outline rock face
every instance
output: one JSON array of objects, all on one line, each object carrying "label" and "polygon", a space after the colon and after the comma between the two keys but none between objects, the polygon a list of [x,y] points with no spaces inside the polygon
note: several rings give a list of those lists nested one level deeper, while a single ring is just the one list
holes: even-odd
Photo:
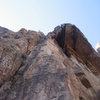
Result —
[{"label": "rock face", "polygon": [[97,54],[83,34],[75,25],[69,24],[64,24],[56,27],[53,32],[48,33],[48,35],[44,36],[42,32],[37,32],[24,29],[24,28],[17,32],[12,32],[7,29],[0,27],[0,100],[100,100],[100,56]]}]

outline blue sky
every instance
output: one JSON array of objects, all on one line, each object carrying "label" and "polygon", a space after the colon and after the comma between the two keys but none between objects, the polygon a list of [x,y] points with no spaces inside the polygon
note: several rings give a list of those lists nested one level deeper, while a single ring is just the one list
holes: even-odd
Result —
[{"label": "blue sky", "polygon": [[24,27],[24,28],[38,31],[42,31],[46,34],[54,29],[54,27],[63,23],[71,23],[76,25],[85,35],[94,48],[97,42],[100,42],[100,0],[0,0],[0,26],[6,27],[14,31],[18,31],[20,28]]}]

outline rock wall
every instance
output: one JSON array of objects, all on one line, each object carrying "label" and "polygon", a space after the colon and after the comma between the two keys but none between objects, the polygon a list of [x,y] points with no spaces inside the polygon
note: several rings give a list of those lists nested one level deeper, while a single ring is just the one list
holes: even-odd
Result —
[{"label": "rock wall", "polygon": [[84,36],[82,32],[74,25],[70,24],[64,24],[56,27],[53,32],[51,32],[46,36],[44,36],[42,32],[28,31],[25,29],[21,29],[21,30],[17,32],[13,32],[8,30],[6,32],[6,36],[4,35],[5,31],[0,29],[0,83],[0,100],[99,100],[100,98],[100,57],[95,51]]}]

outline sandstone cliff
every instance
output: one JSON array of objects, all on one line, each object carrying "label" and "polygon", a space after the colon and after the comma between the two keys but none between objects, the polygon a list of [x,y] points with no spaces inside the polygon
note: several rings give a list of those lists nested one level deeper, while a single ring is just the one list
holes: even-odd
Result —
[{"label": "sandstone cliff", "polygon": [[41,32],[38,32],[24,29],[24,28],[18,31],[19,32],[14,32],[2,27],[0,27],[0,100],[100,100],[100,56],[97,54],[83,34],[75,25],[69,24],[65,24],[58,26],[51,32],[46,36]]}]

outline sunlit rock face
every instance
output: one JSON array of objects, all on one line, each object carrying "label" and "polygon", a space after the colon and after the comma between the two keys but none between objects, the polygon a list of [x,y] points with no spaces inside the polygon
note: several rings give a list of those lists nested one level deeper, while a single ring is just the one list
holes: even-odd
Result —
[{"label": "sunlit rock face", "polygon": [[97,52],[93,49],[91,45],[80,30],[74,25],[70,24],[64,24],[62,25],[57,27],[51,32],[46,36],[41,32],[39,32],[27,30],[23,28],[19,31],[18,32],[14,32],[10,31],[7,29],[0,27],[0,100],[100,100],[100,56],[98,56]]}]

